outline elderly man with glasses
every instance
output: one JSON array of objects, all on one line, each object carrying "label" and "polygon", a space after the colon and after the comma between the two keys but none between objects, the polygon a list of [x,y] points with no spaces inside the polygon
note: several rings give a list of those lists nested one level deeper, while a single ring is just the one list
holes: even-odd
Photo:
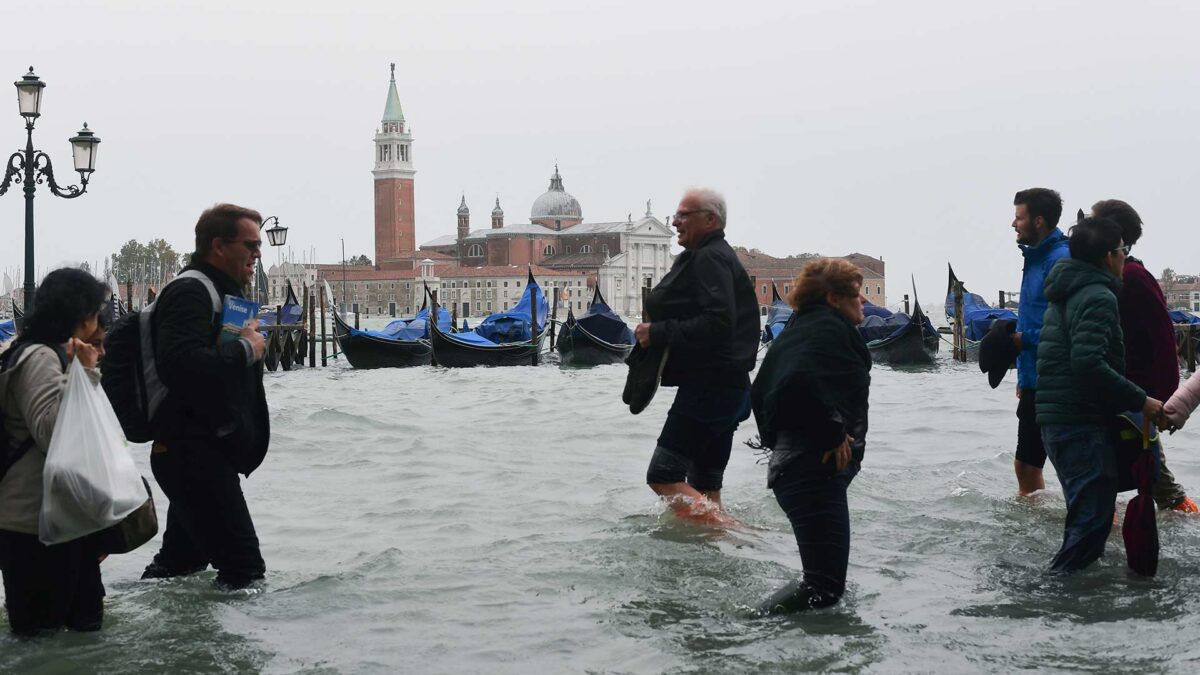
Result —
[{"label": "elderly man with glasses", "polygon": [[641,347],[662,346],[670,349],[662,374],[661,385],[679,387],[647,471],[647,482],[678,516],[716,524],[734,522],[723,513],[720,496],[724,471],[730,456],[734,431],[749,415],[749,373],[755,364],[760,326],[758,304],[752,282],[724,237],[727,211],[723,196],[710,189],[699,188],[686,191],[673,218],[679,243],[685,250],[646,299],[647,315],[634,331]]}]

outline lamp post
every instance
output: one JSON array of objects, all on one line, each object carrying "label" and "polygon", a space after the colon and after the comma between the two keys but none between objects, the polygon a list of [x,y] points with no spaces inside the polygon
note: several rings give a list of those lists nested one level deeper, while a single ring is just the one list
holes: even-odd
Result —
[{"label": "lamp post", "polygon": [[[288,228],[281,225],[277,216],[269,216],[260,223],[260,231],[269,222],[273,220],[274,225],[266,230],[269,243],[273,248],[285,245]],[[260,258],[257,263],[256,286],[260,286],[257,300],[263,305],[269,300],[268,281],[264,272]]]},{"label": "lamp post", "polygon": [[13,182],[22,184],[25,197],[25,267],[24,302],[26,314],[33,310],[35,289],[34,276],[34,231],[33,202],[36,185],[45,182],[55,196],[71,199],[85,194],[90,176],[94,170],[97,147],[100,141],[85,123],[77,135],[69,139],[73,151],[74,169],[80,173],[81,185],[62,187],[56,183],[50,158],[44,152],[34,149],[32,137],[36,119],[40,116],[42,92],[46,84],[37,77],[31,66],[29,72],[16,82],[20,115],[25,118],[27,141],[24,151],[18,150],[9,157],[3,179],[0,183],[0,195],[4,195]]}]

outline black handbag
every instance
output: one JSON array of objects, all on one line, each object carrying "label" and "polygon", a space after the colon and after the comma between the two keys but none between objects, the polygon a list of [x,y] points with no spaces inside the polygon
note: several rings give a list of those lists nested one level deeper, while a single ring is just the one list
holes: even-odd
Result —
[{"label": "black handbag", "polygon": [[151,489],[144,476],[143,480],[147,493],[147,499],[144,503],[118,523],[91,535],[97,552],[101,554],[121,554],[131,552],[152,539],[158,533],[158,520]]}]

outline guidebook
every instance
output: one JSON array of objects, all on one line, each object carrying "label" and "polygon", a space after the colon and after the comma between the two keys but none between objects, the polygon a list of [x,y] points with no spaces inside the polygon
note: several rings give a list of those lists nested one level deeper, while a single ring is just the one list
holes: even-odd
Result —
[{"label": "guidebook", "polygon": [[258,317],[259,311],[259,305],[246,299],[230,295],[224,295],[222,322],[222,328],[219,339],[220,344],[238,340],[244,326]]}]

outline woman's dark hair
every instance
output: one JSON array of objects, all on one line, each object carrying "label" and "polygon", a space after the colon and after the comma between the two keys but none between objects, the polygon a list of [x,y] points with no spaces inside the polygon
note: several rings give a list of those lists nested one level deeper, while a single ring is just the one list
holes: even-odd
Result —
[{"label": "woman's dark hair", "polygon": [[1125,201],[1114,199],[1097,201],[1092,208],[1093,217],[1111,219],[1119,225],[1122,231],[1122,239],[1126,245],[1133,245],[1139,240],[1142,234],[1142,221],[1139,214]]},{"label": "woman's dark hair", "polygon": [[1102,265],[1104,259],[1109,252],[1121,246],[1122,238],[1122,229],[1115,221],[1108,218],[1089,217],[1080,221],[1069,230],[1069,250],[1072,258],[1098,266]]},{"label": "woman's dark hair", "polygon": [[787,299],[792,307],[797,308],[815,301],[824,301],[828,293],[850,297],[858,297],[863,279],[862,273],[857,266],[843,259],[829,258],[820,258],[806,264],[793,282],[793,289]]},{"label": "woman's dark hair", "polygon": [[248,208],[226,203],[222,203],[213,206],[202,213],[195,227],[195,252],[191,259],[193,263],[200,262],[207,256],[211,249],[213,239],[219,238],[227,240],[234,239],[237,235],[238,222],[243,219],[249,219],[260,225],[263,219],[259,212]]},{"label": "woman's dark hair", "polygon": [[89,273],[77,268],[60,268],[49,273],[42,281],[36,292],[33,310],[24,317],[22,329],[14,343],[31,342],[50,344],[62,344],[70,338],[78,325],[98,311],[103,318],[102,306],[109,298],[111,294],[107,286]]},{"label": "woman's dark hair", "polygon": [[1057,227],[1062,213],[1062,199],[1058,192],[1048,188],[1030,188],[1016,193],[1014,200],[1014,206],[1024,204],[1031,220],[1041,215],[1049,229]]}]

